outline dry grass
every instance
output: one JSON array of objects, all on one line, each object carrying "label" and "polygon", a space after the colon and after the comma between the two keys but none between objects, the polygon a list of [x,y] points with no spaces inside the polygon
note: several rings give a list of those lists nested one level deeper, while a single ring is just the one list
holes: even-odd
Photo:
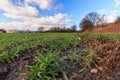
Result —
[{"label": "dry grass", "polygon": [[119,33],[120,31],[120,23],[111,23],[109,24],[104,27],[99,26],[92,28],[88,28],[90,29],[85,30],[85,32],[112,32]]}]

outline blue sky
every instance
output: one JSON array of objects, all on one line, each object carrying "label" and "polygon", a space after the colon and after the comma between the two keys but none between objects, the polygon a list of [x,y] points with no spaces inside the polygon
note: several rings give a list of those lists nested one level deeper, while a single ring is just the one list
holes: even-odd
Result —
[{"label": "blue sky", "polygon": [[[76,0],[72,0],[66,1],[68,0],[62,0],[62,3],[65,4],[64,7],[63,11],[61,11],[70,15],[72,15],[72,18],[75,24],[79,24],[79,23],[84,16],[90,12],[98,12],[99,13],[101,11],[105,11],[103,12],[107,15],[105,16],[109,16],[113,14],[111,13],[114,11],[116,11],[116,15],[119,16],[120,14],[119,15],[120,9],[119,10],[120,7],[118,6],[116,7],[117,4],[116,4],[114,0],[80,0],[74,1]],[[110,16],[113,17],[117,17],[115,16]]]},{"label": "blue sky", "polygon": [[[66,25],[66,26],[75,24],[78,25],[79,25],[79,23],[84,16],[90,12],[97,12],[100,14],[106,14],[106,19],[107,17],[108,22],[112,22],[115,20],[116,16],[120,16],[120,0],[4,0],[4,1],[0,3],[0,24],[1,28],[10,29],[28,29],[33,30],[37,29],[41,25],[46,27],[46,29],[51,28],[53,24],[56,25]],[[32,24],[31,25],[31,20],[34,23]],[[47,24],[48,25],[43,25],[43,24]],[[49,26],[48,24],[49,22]]]}]

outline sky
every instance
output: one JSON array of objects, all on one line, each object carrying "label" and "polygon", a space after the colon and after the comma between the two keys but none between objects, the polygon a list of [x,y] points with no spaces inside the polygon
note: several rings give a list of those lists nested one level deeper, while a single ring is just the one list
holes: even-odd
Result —
[{"label": "sky", "polygon": [[57,26],[62,26],[60,27],[66,26],[68,27],[75,24],[78,28],[79,30],[79,24],[81,20],[85,17],[85,15],[91,12],[96,12],[102,15],[103,13],[104,15],[105,13],[107,22],[113,22],[116,18],[116,17],[120,16],[120,0],[2,0],[0,3],[0,28],[8,30],[10,29],[25,30],[29,30],[34,31],[38,29],[38,27],[45,27],[45,30],[47,30],[52,27]]}]

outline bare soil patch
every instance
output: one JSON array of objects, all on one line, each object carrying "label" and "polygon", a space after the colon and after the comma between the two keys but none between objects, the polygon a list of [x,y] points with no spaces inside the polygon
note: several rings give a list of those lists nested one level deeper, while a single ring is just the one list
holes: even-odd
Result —
[{"label": "bare soil patch", "polygon": [[82,43],[86,44],[89,48],[94,49],[92,48],[96,49],[97,54],[96,52],[96,54],[100,57],[99,63],[100,61],[100,65],[97,66],[99,67],[95,67],[95,69],[98,71],[95,73],[91,73],[91,71],[93,68],[88,68],[90,69],[85,70],[81,73],[73,76],[72,75],[71,80],[120,80],[120,41],[107,41],[103,40],[105,41],[92,40],[88,40],[86,41],[82,41]]},{"label": "bare soil patch", "polygon": [[28,78],[28,76],[22,75],[25,73],[23,71],[27,70],[26,66],[29,65],[33,64],[34,62],[34,57],[36,54],[36,52],[32,51],[23,51],[21,56],[20,57],[16,57],[13,59],[9,59],[11,60],[4,62],[6,63],[0,63],[0,80],[22,80],[23,78],[27,80]]}]

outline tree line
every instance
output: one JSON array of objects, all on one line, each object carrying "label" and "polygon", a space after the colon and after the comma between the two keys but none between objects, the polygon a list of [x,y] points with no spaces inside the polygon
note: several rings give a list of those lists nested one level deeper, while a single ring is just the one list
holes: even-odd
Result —
[{"label": "tree line", "polygon": [[[76,25],[72,25],[72,26],[68,28],[64,27],[52,27],[48,30],[45,32],[76,32],[77,30],[77,26]],[[44,27],[39,27],[38,30],[39,32],[43,32],[44,31]]]},{"label": "tree line", "polygon": [[[105,14],[102,15],[97,13],[98,12],[91,12],[89,13],[80,21],[79,26],[82,32],[83,31],[84,31],[89,28],[100,27],[104,27],[108,24],[106,18]],[[64,27],[52,27],[46,32],[76,32],[77,30],[77,25],[72,25],[72,26],[68,28]],[[119,23],[120,23],[120,17],[118,17],[115,22],[116,24]],[[38,30],[42,32],[44,29],[44,27],[39,27]]]}]

